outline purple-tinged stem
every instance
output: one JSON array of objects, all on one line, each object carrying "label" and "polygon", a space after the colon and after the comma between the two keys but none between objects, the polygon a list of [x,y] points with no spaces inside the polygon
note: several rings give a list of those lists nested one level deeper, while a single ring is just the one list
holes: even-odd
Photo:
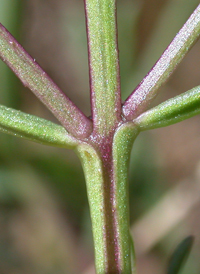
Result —
[{"label": "purple-tinged stem", "polygon": [[95,258],[96,274],[135,274],[132,271],[132,262],[131,257],[132,253],[129,229],[129,210],[128,187],[128,170],[130,154],[134,139],[137,137],[138,131],[134,124],[130,122],[121,125],[115,133],[113,139],[102,139],[100,143],[96,143],[95,140],[90,139],[91,144],[81,143],[77,148],[77,152],[82,162],[87,184],[87,190],[91,216],[95,254]]},{"label": "purple-tinged stem", "polygon": [[41,100],[54,115],[65,128],[65,129],[75,137],[80,138],[84,138],[89,136],[92,130],[92,123],[69,99],[57,86],[35,61],[23,48],[5,28],[0,23],[0,57],[12,70],[22,82],[28,88]]},{"label": "purple-tinged stem", "polygon": [[116,0],[85,0],[86,23],[87,27],[91,98],[91,102],[93,125],[94,130],[88,141],[91,144],[89,148],[83,144],[78,147],[77,151],[81,159],[86,177],[88,198],[89,202],[93,229],[93,234],[95,249],[95,257],[96,273],[101,274],[131,274],[131,251],[130,246],[129,223],[128,197],[127,184],[127,168],[129,160],[130,147],[136,134],[134,129],[126,126],[116,133],[116,130],[122,122],[121,113],[121,98],[120,87],[119,64],[117,41],[116,16]]},{"label": "purple-tinged stem", "polygon": [[178,33],[168,47],[154,66],[142,81],[128,98],[123,105],[122,112],[124,116],[127,120],[131,120],[135,118],[143,112],[149,105],[158,93],[158,89],[163,83],[167,81],[172,72],[184,57],[189,50],[200,35],[200,4],[198,6]]}]

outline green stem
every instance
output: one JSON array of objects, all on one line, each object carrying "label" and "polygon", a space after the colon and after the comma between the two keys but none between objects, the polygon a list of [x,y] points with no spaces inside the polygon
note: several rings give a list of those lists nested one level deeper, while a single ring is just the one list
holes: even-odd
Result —
[{"label": "green stem", "polygon": [[78,146],[77,151],[83,165],[85,175],[86,179],[88,196],[91,214],[95,252],[95,256],[96,274],[110,274],[115,273],[128,274],[132,274],[131,257],[131,244],[129,232],[129,205],[127,181],[128,181],[128,173],[129,157],[133,142],[139,132],[133,123],[128,123],[121,126],[116,132],[111,147],[108,144],[103,147],[108,151],[106,159],[106,154],[99,150],[95,144],[82,144]]},{"label": "green stem", "polygon": [[98,274],[112,274],[116,273],[131,274],[131,248],[129,230],[129,220],[128,199],[127,180],[129,157],[133,141],[137,134],[137,130],[133,123],[122,125],[121,110],[121,102],[118,55],[116,23],[116,0],[85,0],[86,21],[87,26],[90,77],[91,93],[91,101],[93,124],[93,133],[89,138],[87,144],[82,144],[78,146],[77,151],[83,165],[87,184],[87,189],[92,221],[95,252],[95,258],[96,270]]},{"label": "green stem", "polygon": [[86,19],[87,25],[88,45],[89,59],[90,73],[91,95],[92,114],[94,125],[94,132],[103,136],[108,136],[119,121],[121,121],[121,101],[120,88],[119,71],[118,56],[116,22],[116,0],[85,0]]}]

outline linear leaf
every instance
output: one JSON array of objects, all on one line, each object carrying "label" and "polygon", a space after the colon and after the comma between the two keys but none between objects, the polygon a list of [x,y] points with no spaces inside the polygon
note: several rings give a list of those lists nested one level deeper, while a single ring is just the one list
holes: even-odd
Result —
[{"label": "linear leaf", "polygon": [[153,108],[145,112],[133,121],[139,126],[142,131],[144,130],[153,129],[170,125],[184,120],[194,116],[200,113],[200,85],[180,95],[168,100]]},{"label": "linear leaf", "polygon": [[78,141],[67,132],[64,127],[61,126],[44,119],[16,110],[0,105],[0,131],[6,133],[27,139],[33,141],[44,144],[54,146],[69,148],[75,148],[78,143]]}]

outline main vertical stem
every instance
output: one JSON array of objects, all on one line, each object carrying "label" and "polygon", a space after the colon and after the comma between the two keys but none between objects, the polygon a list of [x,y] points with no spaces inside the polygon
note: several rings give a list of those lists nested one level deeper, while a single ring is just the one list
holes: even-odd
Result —
[{"label": "main vertical stem", "polygon": [[87,184],[87,189],[92,223],[95,252],[95,256],[96,274],[132,274],[131,257],[131,246],[129,230],[129,210],[128,187],[128,173],[129,157],[133,142],[138,133],[137,129],[133,123],[126,123],[117,129],[112,139],[112,142],[105,142],[99,146],[94,143],[90,145],[86,144],[80,145],[77,150],[83,166]]},{"label": "main vertical stem", "polygon": [[90,80],[91,102],[93,126],[93,132],[90,137],[86,140],[87,144],[81,144],[78,148],[78,153],[83,165],[87,186],[88,197],[91,215],[95,250],[95,261],[97,274],[131,274],[131,253],[129,227],[128,195],[127,184],[129,157],[133,141],[137,134],[137,130],[132,123],[123,124],[121,113],[121,99],[120,88],[119,63],[117,41],[116,12],[116,0],[85,0],[85,6],[88,42],[89,64]]}]

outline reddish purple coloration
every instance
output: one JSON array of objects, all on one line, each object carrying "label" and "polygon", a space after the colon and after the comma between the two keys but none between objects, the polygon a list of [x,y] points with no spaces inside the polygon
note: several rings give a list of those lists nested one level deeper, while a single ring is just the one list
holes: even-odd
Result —
[{"label": "reddish purple coloration", "polygon": [[[103,187],[104,191],[103,195],[104,199],[104,214],[105,222],[104,233],[105,237],[104,239],[104,243],[106,247],[105,254],[107,259],[105,267],[106,269],[106,273],[121,273],[121,262],[119,244],[119,237],[117,229],[118,225],[118,217],[116,207],[115,205],[116,201],[116,183],[114,178],[113,169],[113,160],[112,149],[114,132],[109,134],[111,135],[103,138],[96,133],[94,137],[94,131],[92,136],[90,137],[90,141],[99,153],[101,156],[103,167],[103,171],[104,183]],[[110,254],[108,257],[106,254]]]},{"label": "reddish purple coloration", "polygon": [[[106,273],[121,273],[121,266],[122,264],[120,256],[119,237],[117,229],[118,227],[118,218],[115,204],[116,202],[116,184],[113,172],[113,153],[112,155],[113,137],[115,132],[122,120],[121,115],[121,97],[120,84],[119,65],[117,41],[116,14],[116,7],[115,10],[115,31],[116,35],[115,40],[115,50],[117,54],[114,66],[117,73],[115,76],[109,74],[105,74],[107,70],[106,56],[101,57],[105,63],[103,63],[104,70],[102,72],[98,72],[102,81],[101,85],[105,86],[105,90],[103,90],[102,94],[99,94],[99,90],[95,90],[98,85],[96,82],[97,73],[93,67],[93,59],[97,57],[92,56],[98,52],[91,51],[92,44],[93,32],[89,25],[90,23],[88,13],[88,5],[91,1],[85,0],[86,28],[87,32],[88,46],[89,66],[91,107],[93,123],[93,132],[89,139],[89,141],[99,154],[102,162],[103,170],[103,190],[104,206],[103,204],[104,212],[104,244],[105,248],[104,252],[105,264],[103,271]],[[107,90],[107,81],[113,81],[116,83],[115,90]],[[106,100],[106,96],[111,95],[114,91],[114,106],[111,107],[110,102]],[[102,50],[102,44],[100,48],[95,50],[105,54]],[[101,2],[99,1],[99,5],[101,6]],[[110,123],[110,118],[112,122]],[[104,115],[109,114],[108,116]]]},{"label": "reddish purple coloration", "polygon": [[158,93],[159,87],[165,82],[166,82],[173,71],[180,62],[191,47],[200,35],[199,31],[199,27],[200,13],[200,4],[196,9],[184,25],[164,52],[160,58],[154,66],[133,92],[128,98],[124,104],[122,110],[123,114],[127,120],[131,120],[135,118],[144,111],[146,110],[149,105]]},{"label": "reddish purple coloration", "polygon": [[[128,221],[128,197],[127,188],[128,165],[132,142],[133,131],[123,131],[121,125],[135,118],[145,110],[157,94],[159,88],[169,77],[171,73],[184,56],[198,36],[200,17],[200,4],[155,65],[129,97],[121,109],[121,100],[119,66],[116,23],[116,1],[85,0],[86,23],[88,42],[90,85],[92,120],[86,117],[55,84],[35,61],[18,43],[4,27],[0,24],[0,57],[13,71],[21,80],[23,84],[32,90],[35,94],[49,109],[65,128],[83,144],[87,143],[96,155],[88,158],[88,174],[94,176],[92,172],[96,172],[96,163],[102,176],[92,178],[92,184],[95,182],[93,178],[97,178],[98,189],[96,196],[101,198],[99,204],[95,205],[98,212],[100,203],[100,208],[101,222],[103,234],[103,244],[101,238],[103,254],[100,262],[103,274],[126,274],[123,268],[131,269]],[[94,21],[100,18],[100,12],[107,20]],[[94,158],[96,162],[93,170],[91,163]],[[125,248],[122,243],[122,239],[127,239]],[[116,137],[115,132],[119,133],[121,128],[121,134]],[[135,126],[134,122],[126,123]],[[126,254],[122,259],[124,252],[124,247]],[[134,135],[138,134],[138,128]],[[99,42],[96,44],[96,37]],[[103,25],[105,21],[107,25]]]},{"label": "reddish purple coloration", "polygon": [[[66,129],[70,133],[74,136],[78,138],[83,138],[88,137],[92,130],[92,124],[91,120],[86,117],[57,86],[52,80],[42,69],[35,61],[23,48],[5,28],[0,24],[1,43],[0,44],[0,57],[12,70],[22,82],[25,86],[29,88],[48,108]],[[9,49],[6,51],[5,49]]]}]

